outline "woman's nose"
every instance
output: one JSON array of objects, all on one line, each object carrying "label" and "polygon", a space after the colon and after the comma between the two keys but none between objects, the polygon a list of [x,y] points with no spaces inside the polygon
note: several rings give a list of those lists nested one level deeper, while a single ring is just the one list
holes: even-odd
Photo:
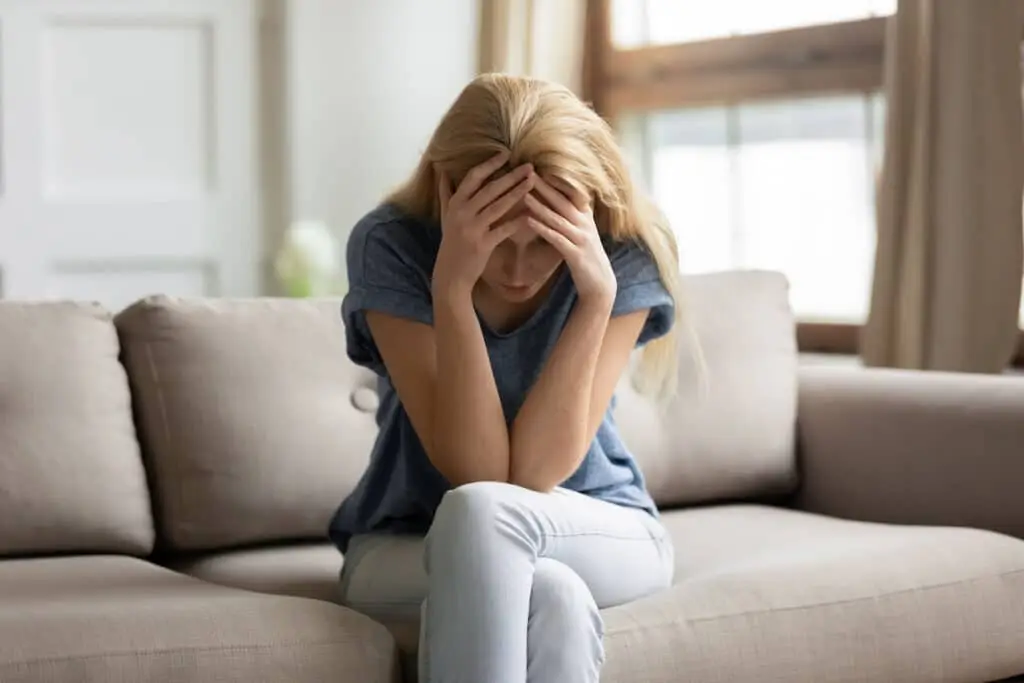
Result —
[{"label": "woman's nose", "polygon": [[528,266],[523,249],[518,247],[507,263],[507,273],[508,277],[512,282],[519,283],[524,279],[528,270]]}]

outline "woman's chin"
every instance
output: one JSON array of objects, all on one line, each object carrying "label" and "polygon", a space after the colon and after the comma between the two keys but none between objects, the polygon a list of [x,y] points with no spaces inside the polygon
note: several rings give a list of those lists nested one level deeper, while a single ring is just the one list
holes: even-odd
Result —
[{"label": "woman's chin", "polygon": [[527,301],[535,295],[538,289],[536,285],[529,285],[520,287],[516,287],[504,285],[499,285],[497,290],[501,297],[509,302],[518,303]]}]

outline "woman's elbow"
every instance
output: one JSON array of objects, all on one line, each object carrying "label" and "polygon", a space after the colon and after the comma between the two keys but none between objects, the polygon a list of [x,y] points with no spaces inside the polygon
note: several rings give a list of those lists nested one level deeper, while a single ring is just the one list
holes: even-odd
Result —
[{"label": "woman's elbow", "polygon": [[549,493],[559,485],[565,478],[552,471],[544,471],[548,468],[516,465],[517,460],[513,457],[509,472],[509,483],[531,490],[542,493]]}]

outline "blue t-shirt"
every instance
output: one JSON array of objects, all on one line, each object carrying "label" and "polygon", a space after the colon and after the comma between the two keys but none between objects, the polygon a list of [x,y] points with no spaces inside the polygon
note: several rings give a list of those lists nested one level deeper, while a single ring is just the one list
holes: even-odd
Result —
[{"label": "blue t-shirt", "polygon": [[[347,243],[349,290],[342,303],[348,357],[378,374],[379,408],[376,417],[379,431],[366,472],[332,517],[329,530],[331,539],[343,553],[353,535],[370,532],[426,534],[441,498],[452,486],[430,462],[397,395],[366,323],[365,310],[374,310],[430,325],[433,319],[431,277],[441,238],[440,225],[407,215],[388,203],[369,212],[355,225]],[[567,323],[577,295],[567,267],[562,264],[547,298],[527,321],[511,331],[499,333],[480,322],[507,424],[512,422]],[[617,504],[643,509],[657,516],[657,510],[646,489],[644,479],[614,422],[614,398],[580,467],[560,486]],[[651,309],[638,341],[639,346],[666,333],[673,323],[674,302],[662,283],[653,259],[640,245],[633,242],[606,246],[618,283],[612,317],[647,308]]]}]

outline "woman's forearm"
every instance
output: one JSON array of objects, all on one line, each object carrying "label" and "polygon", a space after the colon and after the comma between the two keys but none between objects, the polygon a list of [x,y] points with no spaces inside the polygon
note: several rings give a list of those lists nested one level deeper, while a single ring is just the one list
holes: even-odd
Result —
[{"label": "woman's forearm", "polygon": [[480,325],[475,312],[470,291],[451,289],[434,294],[434,323],[437,371],[434,401],[433,457],[436,465],[454,486],[481,480],[509,481],[509,439],[505,419]]},{"label": "woman's forearm", "polygon": [[558,485],[576,470],[586,453],[593,437],[590,417],[594,378],[611,310],[611,301],[587,301],[580,299],[537,381],[529,393],[512,426],[509,462],[510,482],[536,490],[548,490]]}]

